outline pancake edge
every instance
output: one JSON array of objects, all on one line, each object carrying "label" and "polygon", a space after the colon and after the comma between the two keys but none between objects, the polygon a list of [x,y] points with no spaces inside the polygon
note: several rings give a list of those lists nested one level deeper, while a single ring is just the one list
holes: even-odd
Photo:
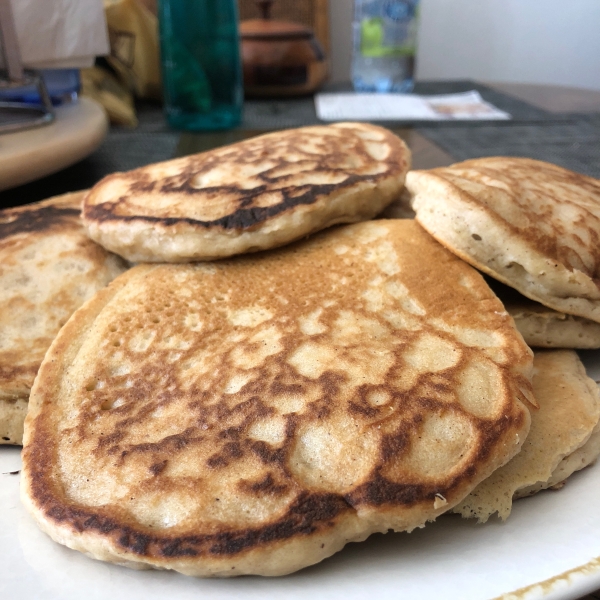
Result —
[{"label": "pancake edge", "polygon": [[[84,220],[87,233],[94,241],[131,262],[162,263],[177,263],[195,261],[208,261],[244,253],[251,253],[276,248],[337,224],[357,222],[373,218],[396,198],[396,178],[391,178],[372,184],[362,183],[358,189],[340,191],[333,197],[320,198],[314,203],[291,208],[251,229],[239,230],[229,230],[221,227],[200,228],[182,219],[174,219],[174,223],[152,222],[136,217],[127,220],[111,219],[103,222]],[[348,195],[353,205],[352,210],[348,210]]]},{"label": "pancake edge", "polygon": [[[554,487],[554,486],[561,487],[572,474],[593,464],[600,455],[600,419],[586,441],[571,453],[563,457],[556,466],[548,480],[543,482],[537,482],[531,485],[518,489],[515,494],[514,499],[518,499],[531,496],[540,491]],[[596,383],[586,376],[586,383],[591,393],[598,396],[600,392]]]},{"label": "pancake edge", "polygon": [[600,324],[585,318],[550,310],[532,310],[524,306],[505,305],[507,312],[513,317],[516,326],[527,344],[532,347],[541,348],[596,349],[600,348]]}]

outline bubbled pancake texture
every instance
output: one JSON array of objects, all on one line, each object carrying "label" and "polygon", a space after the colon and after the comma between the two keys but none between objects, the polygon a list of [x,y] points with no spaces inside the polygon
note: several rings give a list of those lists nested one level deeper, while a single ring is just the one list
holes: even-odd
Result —
[{"label": "bubbled pancake texture", "polygon": [[282,574],[312,564],[375,531],[409,530],[444,512],[517,451],[529,428],[529,414],[521,400],[530,394],[531,355],[505,311],[479,274],[442,248],[413,221],[374,221],[339,228],[261,257],[187,265],[135,266],[74,315],[53,345],[37,378],[26,426],[22,497],[44,530],[60,542],[109,561],[175,569],[193,575]]},{"label": "bubbled pancake texture", "polygon": [[[534,358],[533,390],[540,408],[531,411],[531,428],[520,452],[509,462],[484,481],[453,510],[465,517],[476,517],[483,523],[496,512],[504,520],[510,515],[513,497],[527,495],[548,486],[557,468],[565,458],[584,446],[589,439],[600,418],[600,396],[596,383],[586,375],[585,369],[576,352],[569,350],[536,351]],[[578,469],[584,467],[583,460]]]},{"label": "bubbled pancake texture", "polygon": [[83,217],[91,237],[108,248],[135,262],[180,262],[209,259],[275,247],[336,223],[351,222],[372,218],[400,194],[410,162],[410,152],[402,140],[383,128],[361,123],[341,123],[328,126],[315,126],[276,132],[210,151],[108,176],[96,185],[85,199]]},{"label": "bubbled pancake texture", "polygon": [[520,158],[494,157],[465,161],[446,168],[411,172],[407,182],[418,221],[444,245],[472,264],[531,298],[557,310],[600,321],[600,293],[597,282],[600,272],[600,181],[544,162]]},{"label": "bubbled pancake texture", "polygon": [[61,327],[78,307],[99,289],[125,270],[125,266],[120,258],[110,254],[87,237],[79,217],[83,193],[73,193],[23,207],[0,211],[0,401],[6,404],[0,408],[0,442],[19,443],[24,419],[23,401],[27,400],[35,376],[46,351]]}]

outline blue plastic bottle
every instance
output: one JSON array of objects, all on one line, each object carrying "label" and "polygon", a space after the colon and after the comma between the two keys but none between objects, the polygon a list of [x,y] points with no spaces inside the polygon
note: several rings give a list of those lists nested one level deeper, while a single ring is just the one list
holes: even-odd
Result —
[{"label": "blue plastic bottle", "polygon": [[409,92],[413,89],[418,11],[419,0],[355,0],[353,31],[352,81],[355,90],[365,92]]},{"label": "blue plastic bottle", "polygon": [[211,130],[232,128],[240,123],[243,98],[242,76],[239,43],[237,7],[236,0],[159,0],[159,16],[161,55],[165,109],[168,123],[176,129],[197,130]]}]

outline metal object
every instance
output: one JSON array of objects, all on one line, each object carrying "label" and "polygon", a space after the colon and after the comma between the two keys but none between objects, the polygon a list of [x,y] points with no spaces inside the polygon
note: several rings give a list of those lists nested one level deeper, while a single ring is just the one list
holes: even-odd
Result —
[{"label": "metal object", "polygon": [[24,71],[22,64],[10,0],[0,0],[0,24],[1,50],[4,58],[5,70],[0,72],[0,91],[31,86],[35,86],[40,98],[40,104],[32,104],[21,102],[14,102],[0,101],[0,116],[2,117],[0,125],[0,133],[12,132],[39,126],[51,123],[55,117],[53,106],[45,84],[41,75],[32,71]]}]

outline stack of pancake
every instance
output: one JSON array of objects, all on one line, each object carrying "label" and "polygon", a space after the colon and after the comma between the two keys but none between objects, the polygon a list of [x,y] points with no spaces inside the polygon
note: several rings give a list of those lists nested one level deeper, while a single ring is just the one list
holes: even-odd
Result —
[{"label": "stack of pancake", "polygon": [[[597,265],[591,248],[600,228],[585,221],[573,236],[557,224],[575,215],[580,204],[592,213],[600,203],[600,183],[572,174],[563,187],[564,170],[532,162],[495,163],[498,175],[446,171],[408,172],[411,154],[402,142],[385,129],[365,124],[345,123],[274,133],[217,150],[109,176],[84,196],[82,218],[89,236],[108,251],[136,264],[94,295],[68,319],[48,349],[31,390],[24,438],[22,499],[38,523],[54,540],[99,559],[137,568],[166,568],[197,576],[280,575],[308,566],[375,532],[410,531],[451,510],[484,520],[496,512],[506,518],[513,499],[559,484],[600,453],[600,397],[573,350],[531,352],[499,298],[469,262],[494,276],[496,263],[519,275],[517,289],[567,314],[598,321],[594,293],[586,278]],[[418,219],[369,220],[402,197],[411,199]],[[520,186],[540,168],[556,176],[556,186],[544,171],[540,189],[517,189],[501,179],[507,171]],[[547,220],[528,216],[521,236],[518,210],[534,212],[539,203]],[[510,216],[510,237],[501,227],[488,238],[486,232]],[[472,258],[471,240],[484,241],[485,252]],[[476,228],[464,214],[479,214]],[[562,200],[567,186],[576,202]]]},{"label": "stack of pancake", "polygon": [[[489,283],[503,301],[529,346],[545,348],[600,348],[600,289],[597,282],[600,269],[600,181],[543,162],[520,158],[493,157],[466,161],[446,168],[411,172],[407,179],[407,199],[419,222],[436,240],[491,278]],[[532,413],[532,430],[520,454],[472,492],[455,510],[465,516],[475,516],[484,521],[497,511],[502,518],[509,516],[513,497],[525,496],[545,488],[561,486],[569,475],[595,461],[600,451],[598,416],[598,387],[586,374],[573,350],[535,351],[533,387],[541,409]]]}]

